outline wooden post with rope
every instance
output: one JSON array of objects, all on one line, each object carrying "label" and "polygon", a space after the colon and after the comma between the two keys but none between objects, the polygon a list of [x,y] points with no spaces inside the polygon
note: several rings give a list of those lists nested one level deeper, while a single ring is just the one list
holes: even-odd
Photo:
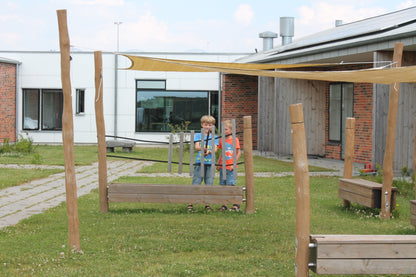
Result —
[{"label": "wooden post with rope", "polygon": [[244,152],[245,175],[246,195],[246,214],[254,213],[255,209],[254,204],[254,169],[253,162],[252,139],[252,122],[251,116],[243,116],[244,128],[244,146],[243,144]]},{"label": "wooden post with rope", "polygon": [[294,170],[296,193],[296,255],[295,259],[296,267],[296,277],[305,277],[309,275],[309,270],[308,266],[309,258],[309,239],[310,229],[309,204],[310,200],[309,191],[309,173],[307,155],[305,130],[304,126],[303,107],[301,103],[297,104],[289,105],[289,110],[291,122],[291,126],[293,150]]},{"label": "wooden post with rope", "polygon": [[106,150],[105,127],[103,109],[103,87],[102,64],[102,51],[94,51],[95,73],[95,107],[96,125],[97,131],[98,153],[98,163],[99,185],[100,212],[109,212],[109,206],[107,194],[108,194],[107,189],[107,165]]},{"label": "wooden post with rope", "polygon": [[[390,200],[391,199],[391,195],[393,176],[393,164],[395,145],[395,139],[397,120],[397,116],[399,97],[399,83],[395,83],[390,85],[390,89],[389,106],[387,124],[387,132],[385,152],[384,156],[383,165],[383,182],[381,200],[381,206],[380,217],[386,219],[390,219],[390,213],[393,207],[391,207],[392,204]],[[393,57],[393,62],[395,67],[401,67],[402,59],[403,47],[403,43],[395,43]]]},{"label": "wooden post with rope", "polygon": [[[347,179],[351,179],[353,171],[354,153],[355,128],[355,118],[349,118],[351,117],[347,118],[346,119],[346,142],[345,151],[344,166],[343,177]],[[343,199],[343,206],[345,207],[349,207],[350,205],[350,201]]]},{"label": "wooden post with rope", "polygon": [[65,170],[66,205],[67,205],[68,220],[69,242],[70,247],[77,251],[81,250],[79,234],[79,222],[77,202],[77,192],[73,146],[74,142],[73,135],[73,116],[71,90],[70,71],[70,44],[67,23],[67,15],[66,10],[57,10],[57,14],[59,30],[59,35],[61,59],[61,78],[63,93],[63,105],[62,126],[63,148],[64,152]]}]

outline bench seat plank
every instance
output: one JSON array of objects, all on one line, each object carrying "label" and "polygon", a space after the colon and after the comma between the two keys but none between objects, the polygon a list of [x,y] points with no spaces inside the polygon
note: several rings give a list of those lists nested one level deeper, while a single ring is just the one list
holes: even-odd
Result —
[{"label": "bench seat plank", "polygon": [[244,196],[243,186],[216,186],[194,185],[171,185],[149,184],[140,184],[114,183],[109,185],[108,192],[108,197],[110,202],[134,202],[157,203],[191,203],[234,204],[242,204]]},{"label": "bench seat plank", "polygon": [[367,260],[359,259],[341,260],[333,259],[330,259],[320,262],[316,269],[316,274],[344,274],[342,275],[363,274],[367,275],[370,274],[387,274],[391,275],[406,274],[415,274],[416,270],[416,259],[410,259],[412,260],[404,259],[400,260],[378,259]]}]

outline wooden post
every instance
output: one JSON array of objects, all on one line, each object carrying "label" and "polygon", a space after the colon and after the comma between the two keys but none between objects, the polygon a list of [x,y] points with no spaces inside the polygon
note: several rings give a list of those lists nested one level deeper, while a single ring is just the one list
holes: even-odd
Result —
[{"label": "wooden post", "polygon": [[[387,123],[387,132],[385,152],[384,156],[383,165],[383,181],[380,217],[386,219],[390,219],[391,205],[391,193],[393,177],[393,164],[395,145],[395,139],[397,119],[397,114],[399,98],[399,83],[395,83],[390,86],[390,90],[389,107]],[[403,47],[403,43],[395,43],[393,58],[394,66],[399,67],[401,66]]]},{"label": "wooden post", "polygon": [[[232,139],[233,157],[233,171],[234,179],[237,179],[238,175],[237,162],[237,157],[236,140],[236,124],[235,119],[232,119],[232,135],[233,139]],[[225,148],[225,143],[223,147]]]},{"label": "wooden post", "polygon": [[193,176],[193,172],[194,168],[193,163],[194,165],[194,149],[195,145],[194,144],[194,139],[195,133],[192,129],[190,136],[190,158],[189,173],[191,177]]},{"label": "wooden post", "polygon": [[[347,118],[346,119],[346,144],[345,149],[344,168],[343,177],[347,179],[351,179],[353,174],[354,152],[355,129],[355,118],[351,118],[349,117]],[[343,206],[345,207],[349,207],[350,205],[350,201],[344,199],[343,202]]]},{"label": "wooden post", "polygon": [[215,153],[216,142],[215,126],[212,126],[211,135],[211,141],[212,151],[211,158],[212,156],[211,163],[211,177],[214,178],[215,178],[216,162],[216,151]]},{"label": "wooden post", "polygon": [[296,267],[296,277],[304,277],[308,276],[309,270],[308,266],[309,258],[309,242],[310,228],[309,205],[310,200],[309,191],[309,174],[307,154],[305,130],[304,125],[303,108],[301,103],[295,104],[289,106],[290,117],[291,121],[292,143],[293,150],[294,170],[296,194],[296,255],[295,259]]},{"label": "wooden post", "polygon": [[183,150],[184,136],[184,132],[180,132],[180,139],[179,143],[180,143],[179,152],[179,156],[178,173],[181,174],[182,174],[183,166]]},{"label": "wooden post", "polygon": [[172,160],[173,144],[173,135],[174,134],[170,133],[169,138],[169,142],[168,159],[168,167],[167,172],[171,172]]},{"label": "wooden post", "polygon": [[[251,116],[243,116],[244,126],[244,138],[243,140],[244,144],[243,149],[244,147],[244,152],[245,174],[246,198],[246,214],[254,213],[255,209],[254,204],[254,171],[253,162],[252,139],[252,127]],[[225,148],[225,144],[223,147]]]},{"label": "wooden post", "polygon": [[67,25],[67,15],[66,10],[57,10],[58,23],[59,27],[59,34],[61,58],[61,78],[63,93],[63,104],[62,127],[63,146],[65,165],[65,176],[66,198],[68,217],[69,243],[70,247],[77,251],[81,250],[79,234],[79,221],[77,203],[77,192],[73,146],[73,117],[71,92],[70,69],[70,44]]},{"label": "wooden post", "polygon": [[98,154],[99,195],[100,203],[100,212],[109,212],[109,206],[107,194],[108,190],[107,187],[108,183],[107,178],[107,166],[106,149],[105,126],[103,110],[103,87],[102,64],[102,51],[94,51],[95,75],[95,108],[96,124],[97,132]]},{"label": "wooden post", "polygon": [[[416,176],[416,119],[415,117],[415,121],[414,128],[415,134],[414,145],[415,143],[414,148],[414,156],[413,160],[414,164],[414,172]],[[416,177],[415,179],[415,200],[416,198]]]},{"label": "wooden post", "polygon": [[225,125],[222,121],[221,130],[222,138],[221,136],[222,144],[221,154],[222,160],[222,169],[223,179],[225,182],[226,178],[226,157],[225,152],[226,154],[225,143],[226,136],[225,133]]}]

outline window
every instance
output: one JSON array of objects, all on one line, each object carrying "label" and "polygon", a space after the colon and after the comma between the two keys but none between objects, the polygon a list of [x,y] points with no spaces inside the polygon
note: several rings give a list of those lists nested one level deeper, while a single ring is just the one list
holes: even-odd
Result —
[{"label": "window", "polygon": [[76,92],[76,114],[83,114],[85,111],[85,101],[84,103],[85,95],[85,89],[77,89]]},{"label": "window", "polygon": [[63,93],[61,89],[23,89],[23,130],[39,130],[40,128],[43,130],[62,130]]},{"label": "window", "polygon": [[343,137],[345,134],[345,122],[347,117],[353,117],[353,83],[338,83],[336,84],[330,84],[329,91],[329,140],[334,141],[340,142],[344,140]]},{"label": "window", "polygon": [[[136,132],[170,132],[170,124],[174,125],[189,122],[188,130],[201,130],[200,119],[202,115],[208,114],[212,111],[218,113],[218,92],[204,91],[176,91],[166,90],[166,80],[137,80],[136,85]],[[214,117],[218,114],[212,114]]]}]

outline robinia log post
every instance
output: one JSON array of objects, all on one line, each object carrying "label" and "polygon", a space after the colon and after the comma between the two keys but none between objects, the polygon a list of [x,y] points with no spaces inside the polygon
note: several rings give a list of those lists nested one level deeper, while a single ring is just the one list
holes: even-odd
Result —
[{"label": "robinia log post", "polygon": [[63,93],[63,104],[62,127],[63,147],[64,153],[65,173],[66,200],[68,219],[69,243],[70,247],[77,251],[81,250],[79,234],[79,221],[77,203],[77,191],[74,159],[73,146],[74,142],[73,135],[73,117],[70,73],[70,44],[67,25],[67,15],[66,10],[57,10],[58,23],[59,27],[59,35],[61,59],[61,78]]},{"label": "robinia log post", "polygon": [[[348,117],[347,119],[346,117],[346,131],[345,129],[346,135],[345,155],[344,162],[344,168],[343,177],[347,179],[351,179],[352,178],[353,170],[354,154],[355,132],[355,118]],[[349,207],[350,205],[350,201],[344,199],[343,202],[343,206],[345,207]]]},{"label": "robinia log post", "polygon": [[[399,97],[399,83],[395,83],[390,85],[390,89],[389,106],[387,122],[387,132],[385,152],[384,156],[383,165],[383,182],[381,200],[381,206],[380,217],[386,219],[390,219],[391,205],[391,193],[393,177],[393,165],[395,145],[395,136],[396,132],[397,116]],[[401,67],[402,56],[403,50],[403,43],[395,43],[394,51],[393,56],[393,62],[395,67]]]},{"label": "robinia log post", "polygon": [[289,110],[291,122],[292,142],[293,151],[294,169],[296,196],[296,242],[295,271],[297,277],[304,277],[308,276],[309,270],[308,266],[309,258],[309,242],[310,228],[309,205],[310,200],[309,191],[309,174],[307,154],[305,130],[304,126],[303,107],[301,103],[297,104],[289,105]]},{"label": "robinia log post", "polygon": [[101,212],[108,212],[109,208],[107,188],[107,165],[106,150],[105,127],[103,109],[103,87],[102,64],[102,51],[94,51],[95,73],[95,106],[96,124],[97,132],[98,154],[98,171],[100,211]]},{"label": "robinia log post", "polygon": [[245,175],[246,197],[246,208],[245,212],[248,214],[254,213],[255,209],[254,204],[254,169],[253,162],[252,139],[252,123],[251,116],[243,116],[244,130],[243,138],[244,146],[243,144],[244,152]]}]

